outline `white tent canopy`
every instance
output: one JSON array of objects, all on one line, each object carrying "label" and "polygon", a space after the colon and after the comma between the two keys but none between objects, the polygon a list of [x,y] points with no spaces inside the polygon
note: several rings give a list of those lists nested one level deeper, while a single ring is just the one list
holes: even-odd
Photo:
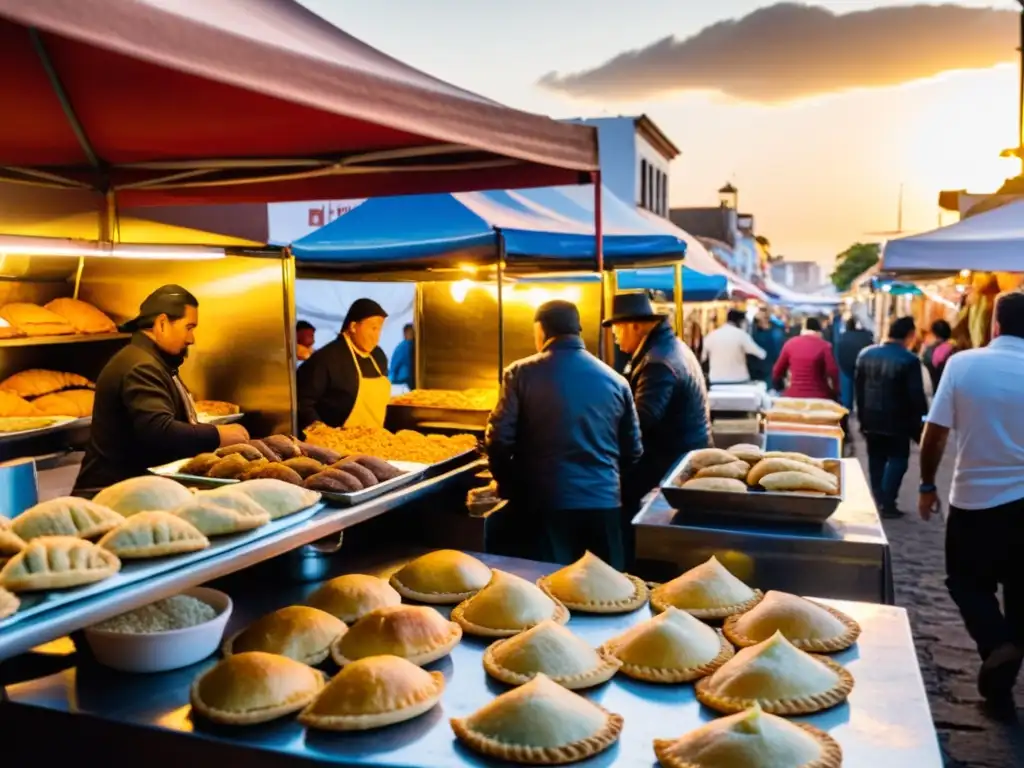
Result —
[{"label": "white tent canopy", "polygon": [[922,271],[953,272],[965,269],[990,272],[1024,272],[1024,201],[1018,201],[962,220],[951,225],[920,234],[889,241],[884,245],[881,270],[892,272],[911,272]]},{"label": "white tent canopy", "polygon": [[827,308],[837,306],[842,301],[836,296],[831,296],[816,294],[805,294],[789,288],[775,281],[769,277],[765,277],[765,288],[779,299],[771,302],[797,308]]}]

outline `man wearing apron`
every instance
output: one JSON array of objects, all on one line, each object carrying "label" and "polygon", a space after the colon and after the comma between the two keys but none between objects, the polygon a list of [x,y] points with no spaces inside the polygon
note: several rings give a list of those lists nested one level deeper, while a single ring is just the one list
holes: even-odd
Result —
[{"label": "man wearing apron", "polygon": [[318,350],[297,369],[298,422],[301,430],[318,421],[333,427],[383,427],[387,406],[391,396],[391,383],[388,378],[388,361],[379,344],[383,323],[387,315],[380,305],[370,299],[362,298],[353,303],[346,316],[338,338]]}]

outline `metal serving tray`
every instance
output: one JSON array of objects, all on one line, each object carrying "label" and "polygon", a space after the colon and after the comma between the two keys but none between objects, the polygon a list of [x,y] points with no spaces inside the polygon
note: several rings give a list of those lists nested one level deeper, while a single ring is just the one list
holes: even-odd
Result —
[{"label": "metal serving tray", "polygon": [[[320,492],[324,500],[338,506],[353,506],[377,497],[410,483],[422,476],[431,465],[410,462],[390,461],[393,466],[403,471],[405,474],[360,491],[348,493]],[[150,469],[153,474],[174,479],[191,486],[207,488],[219,487],[238,483],[238,479],[224,479],[184,474],[177,471],[191,459],[184,459]]]},{"label": "metal serving tray", "polygon": [[834,513],[843,500],[845,489],[845,475],[841,461],[829,462],[825,467],[837,476],[839,483],[839,494],[832,496],[821,496],[796,492],[772,492],[756,489],[750,489],[744,493],[684,489],[679,485],[691,476],[688,453],[663,480],[662,491],[667,501],[680,513],[708,514],[740,521],[745,520],[764,525],[781,524],[821,525]]},{"label": "metal serving tray", "polygon": [[174,569],[185,568],[202,560],[219,555],[307,520],[323,509],[323,503],[317,503],[303,511],[274,520],[268,524],[246,532],[224,536],[212,537],[208,548],[196,552],[142,560],[124,560],[120,572],[99,582],[71,589],[19,593],[21,604],[18,611],[9,617],[0,621],[0,632],[10,625],[40,613],[126,586]]},{"label": "metal serving tray", "polygon": [[49,426],[36,429],[0,433],[0,444],[34,438],[90,426],[91,422],[91,417],[80,418],[64,417],[50,417],[58,420]]},{"label": "metal serving tray", "polygon": [[213,415],[201,413],[197,414],[197,420],[201,423],[216,425],[224,425],[240,422],[246,415],[243,411],[239,413],[220,415]]}]

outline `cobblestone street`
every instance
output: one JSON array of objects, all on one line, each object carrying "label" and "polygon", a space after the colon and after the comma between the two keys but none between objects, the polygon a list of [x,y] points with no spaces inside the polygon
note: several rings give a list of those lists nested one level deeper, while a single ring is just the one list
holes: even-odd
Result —
[{"label": "cobblestone street", "polygon": [[[923,676],[947,766],[954,768],[1008,768],[1024,765],[1024,722],[1007,724],[994,721],[981,712],[975,682],[979,661],[974,644],[964,629],[958,611],[949,597],[944,584],[943,523],[937,519],[925,524],[916,514],[919,473],[918,455],[915,448],[900,498],[900,509],[908,513],[904,519],[883,521],[892,549],[897,604],[908,610]],[[948,498],[952,469],[951,445],[940,471],[937,484],[944,504]],[[1024,684],[1017,684],[1018,715],[1024,707]],[[866,469],[866,456],[862,439],[856,443],[857,456]]]}]

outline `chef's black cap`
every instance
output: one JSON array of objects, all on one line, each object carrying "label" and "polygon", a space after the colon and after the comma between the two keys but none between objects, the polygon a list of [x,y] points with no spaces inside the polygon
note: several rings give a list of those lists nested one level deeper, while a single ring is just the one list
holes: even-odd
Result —
[{"label": "chef's black cap", "polygon": [[179,319],[185,315],[186,307],[190,306],[198,308],[199,303],[195,296],[179,285],[170,284],[162,286],[154,291],[143,300],[137,317],[121,326],[123,331],[130,332],[152,328],[157,318],[164,314],[173,319]]},{"label": "chef's black cap", "polygon": [[534,320],[540,323],[546,338],[569,335],[579,335],[582,331],[582,326],[578,309],[575,304],[562,300],[554,300],[545,303],[538,308]]},{"label": "chef's black cap", "polygon": [[347,329],[351,323],[358,322],[374,317],[388,318],[388,316],[384,309],[376,302],[367,298],[359,298],[350,307],[346,315],[342,325],[342,329]]}]

